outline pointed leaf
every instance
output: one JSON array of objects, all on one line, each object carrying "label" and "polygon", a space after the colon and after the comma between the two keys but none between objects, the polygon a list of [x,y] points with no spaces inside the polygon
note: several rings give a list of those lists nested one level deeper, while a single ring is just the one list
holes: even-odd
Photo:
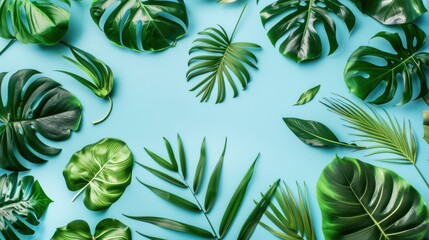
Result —
[{"label": "pointed leaf", "polygon": [[179,187],[183,188],[187,188],[187,184],[186,186],[184,183],[177,179],[169,175],[157,170],[141,164],[140,163],[136,163],[138,164],[147,170],[154,175],[163,180]]},{"label": "pointed leaf", "polygon": [[206,141],[204,137],[201,147],[200,152],[200,158],[198,163],[197,166],[194,178],[193,186],[193,190],[195,194],[197,194],[200,188],[201,183],[203,178],[206,161]]},{"label": "pointed leaf", "polygon": [[168,153],[170,162],[175,172],[179,171],[178,170],[178,166],[177,161],[176,159],[173,151],[171,145],[168,140],[164,137],[163,139],[165,144],[166,149]]},{"label": "pointed leaf", "polygon": [[429,144],[429,111],[425,110],[424,112],[423,110],[423,123],[424,133],[424,137],[425,141]]},{"label": "pointed leaf", "polygon": [[186,157],[183,144],[181,139],[180,135],[177,135],[178,148],[179,154],[180,167],[181,173],[184,179],[186,180],[187,178],[187,172]]},{"label": "pointed leaf", "polygon": [[223,150],[218,162],[210,178],[206,193],[204,207],[205,211],[208,212],[210,211],[216,199],[218,191],[220,178],[221,171],[224,159],[227,144],[227,140],[225,140],[225,142]]},{"label": "pointed leaf", "polygon": [[301,95],[299,99],[294,105],[294,106],[303,105],[311,101],[312,101],[319,91],[321,86],[319,85],[315,87],[308,90]]}]

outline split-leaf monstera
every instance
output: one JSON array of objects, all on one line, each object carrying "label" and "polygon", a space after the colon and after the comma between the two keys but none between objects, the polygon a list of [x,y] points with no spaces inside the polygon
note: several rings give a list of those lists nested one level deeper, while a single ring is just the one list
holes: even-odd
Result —
[{"label": "split-leaf monstera", "polygon": [[128,227],[118,220],[109,218],[103,220],[97,224],[94,235],[92,235],[88,223],[82,220],[76,220],[71,222],[66,226],[61,227],[57,229],[51,240],[114,240],[112,239],[121,240],[132,240],[131,231],[129,227]]},{"label": "split-leaf monstera", "polygon": [[[175,45],[178,39],[186,34],[188,23],[188,18],[184,0],[149,0],[145,1],[139,0],[94,0],[91,6],[90,12],[94,21],[104,32],[108,39],[118,45],[138,51],[146,50],[147,51],[157,51],[166,49]],[[106,21],[102,25],[102,19],[105,14],[108,14]]]},{"label": "split-leaf monstera", "polygon": [[[22,171],[28,169],[20,163],[24,159],[33,163],[42,163],[47,161],[33,152],[34,151],[42,155],[52,156],[60,153],[61,149],[54,148],[47,145],[40,140],[37,133],[48,139],[56,141],[65,140],[70,136],[71,132],[76,130],[80,127],[82,107],[78,99],[69,92],[59,86],[60,84],[46,77],[39,76],[40,72],[29,69],[17,71],[11,76],[8,84],[7,99],[7,105],[4,104],[0,93],[0,167],[12,171]],[[8,73],[0,73],[0,86],[7,74]]]},{"label": "split-leaf monstera", "polygon": [[18,240],[20,239],[15,232],[25,235],[30,235],[34,234],[34,230],[29,226],[36,226],[39,224],[39,220],[45,212],[52,200],[45,194],[38,181],[35,181],[32,176],[25,176],[18,181],[18,173],[14,173],[7,175],[0,176],[0,232],[6,240]]},{"label": "split-leaf monstera", "polygon": [[64,170],[63,173],[68,189],[72,191],[79,191],[73,199],[73,201],[85,190],[84,203],[87,208],[94,211],[104,210],[109,207],[120,198],[131,181],[133,162],[133,157],[129,148],[123,141],[111,138],[105,138],[94,144],[90,144],[74,154]]},{"label": "split-leaf monstera", "polygon": [[323,221],[323,231],[326,239],[393,239],[410,240],[423,239],[429,231],[429,214],[426,204],[420,195],[409,183],[392,171],[374,166],[349,157],[342,158],[337,157],[323,170],[317,185],[317,197],[322,213]]},{"label": "split-leaf monstera", "polygon": [[264,26],[271,22],[277,21],[269,30],[267,34],[273,45],[280,41],[283,41],[279,46],[279,50],[281,54],[298,62],[315,59],[320,57],[322,53],[322,42],[315,26],[318,21],[322,23],[327,36],[330,47],[329,54],[332,54],[338,47],[336,32],[336,26],[331,14],[335,14],[345,22],[349,32],[351,32],[355,25],[355,17],[349,8],[336,0],[279,0],[263,8],[260,14],[262,22]]},{"label": "split-leaf monstera", "polygon": [[352,0],[361,11],[371,17],[384,24],[390,25],[399,24],[410,23],[419,17],[427,11],[424,5],[422,0]]},{"label": "split-leaf monstera", "polygon": [[405,44],[398,33],[380,32],[373,37],[385,39],[391,46],[395,52],[394,53],[383,51],[373,47],[367,46],[361,46],[351,55],[347,62],[344,73],[345,82],[352,93],[363,100],[367,99],[370,94],[375,92],[379,85],[384,88],[383,93],[379,95],[376,99],[370,102],[374,104],[383,104],[391,101],[394,97],[398,87],[398,81],[404,82],[402,101],[398,104],[404,104],[409,102],[413,97],[413,82],[418,81],[420,87],[420,91],[417,98],[422,98],[428,94],[427,80],[425,72],[425,68],[429,65],[429,53],[423,52],[417,52],[425,45],[426,34],[414,24],[400,25],[405,35]]},{"label": "split-leaf monstera", "polygon": [[43,1],[21,0],[0,0],[0,37],[8,39],[16,39],[24,43],[30,43],[48,45],[52,45],[58,43],[65,35],[68,29],[69,24],[70,14],[66,7],[70,7],[70,0],[57,0],[58,3],[53,3],[53,1],[41,0]]}]

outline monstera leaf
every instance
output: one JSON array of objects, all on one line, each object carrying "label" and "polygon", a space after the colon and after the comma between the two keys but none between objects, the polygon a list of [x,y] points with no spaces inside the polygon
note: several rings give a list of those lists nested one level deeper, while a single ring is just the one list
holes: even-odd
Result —
[{"label": "monstera leaf", "polygon": [[[38,134],[51,140],[59,141],[67,139],[72,131],[78,130],[80,124],[82,107],[78,99],[69,92],[60,87],[60,84],[46,77],[38,76],[41,73],[35,70],[26,69],[18,71],[10,77],[7,94],[7,105],[4,104],[0,93],[0,167],[13,171],[19,171],[28,170],[21,163],[20,159],[22,158],[33,163],[42,163],[47,161],[34,153],[35,151],[42,155],[52,156],[57,154],[62,150],[51,147],[45,144],[39,139]],[[0,73],[0,85],[6,77],[7,73]]]},{"label": "monstera leaf", "polygon": [[395,173],[389,170],[373,166],[352,158],[342,158],[337,157],[323,170],[317,185],[317,196],[322,213],[323,221],[323,228],[325,239],[393,239],[410,240],[423,239],[429,230],[429,216],[426,204],[418,192],[407,182]]},{"label": "monstera leaf", "polygon": [[391,25],[408,23],[412,22],[423,14],[427,11],[424,5],[422,0],[352,0],[361,11],[365,14],[384,24]]},{"label": "monstera leaf", "polygon": [[0,177],[0,232],[3,237],[8,240],[17,240],[21,239],[17,236],[16,232],[25,235],[30,235],[34,234],[34,230],[29,226],[36,226],[39,224],[39,220],[46,210],[51,202],[51,199],[45,194],[38,181],[34,181],[33,176],[24,176],[18,183],[18,173],[13,173],[9,175],[4,175]]},{"label": "monstera leaf", "polygon": [[260,49],[261,47],[257,44],[245,42],[233,42],[234,33],[245,9],[245,6],[233,31],[230,38],[222,26],[219,25],[219,28],[208,28],[198,34],[204,37],[198,38],[194,41],[195,45],[190,49],[189,54],[197,52],[202,54],[191,58],[188,63],[190,67],[187,73],[187,82],[197,77],[201,77],[203,79],[190,90],[192,91],[199,90],[197,96],[201,96],[201,102],[208,101],[216,84],[217,84],[217,96],[216,103],[220,103],[224,101],[226,93],[225,86],[227,80],[233,91],[233,97],[238,96],[238,91],[234,78],[239,81],[242,88],[246,89],[247,85],[251,78],[247,66],[257,69],[256,63],[258,58],[250,51],[253,49]]},{"label": "monstera leaf", "polygon": [[[182,37],[186,32],[188,24],[188,19],[185,5],[183,0],[149,0],[145,1],[137,0],[94,0],[91,6],[90,12],[94,21],[105,33],[108,39],[118,45],[138,51],[146,50],[147,51],[157,51],[166,49],[175,45],[178,39]],[[107,17],[105,23],[101,24],[102,17]]]},{"label": "monstera leaf", "polygon": [[72,191],[79,191],[73,199],[72,202],[86,189],[84,203],[88,209],[96,211],[103,210],[109,207],[120,198],[131,181],[133,162],[133,158],[130,150],[124,142],[118,139],[106,138],[94,144],[90,144],[74,154],[64,170],[63,173],[68,189]]},{"label": "monstera leaf", "polygon": [[11,1],[7,0],[0,0],[0,37],[10,39],[16,39],[22,42],[27,43],[50,45],[58,43],[65,35],[68,29],[70,16],[69,11],[62,6],[70,6],[70,0],[58,0],[54,3],[56,1],[40,0],[36,1],[30,0],[15,0]]},{"label": "monstera leaf", "polygon": [[128,227],[118,220],[109,218],[103,220],[97,224],[94,235],[92,235],[88,223],[82,220],[76,220],[70,223],[66,226],[58,228],[51,239],[52,240],[109,240],[113,239],[130,240],[132,239],[131,235],[131,231]]},{"label": "monstera leaf", "polygon": [[422,53],[417,52],[425,45],[426,36],[424,32],[416,26],[412,24],[400,25],[405,35],[405,44],[401,39],[400,35],[396,33],[381,32],[373,36],[384,39],[392,46],[395,53],[384,51],[368,46],[361,46],[348,59],[344,73],[345,82],[352,93],[362,99],[366,99],[380,85],[385,91],[370,103],[383,104],[392,100],[397,90],[399,80],[404,83],[402,100],[400,104],[408,103],[413,98],[413,82],[418,82],[420,87],[420,92],[417,98],[423,97],[428,93],[427,80],[425,74],[425,68],[429,63],[429,54],[424,52]]},{"label": "monstera leaf", "polygon": [[332,54],[338,47],[338,43],[336,37],[336,26],[331,14],[335,14],[345,22],[349,32],[351,32],[355,24],[355,18],[352,12],[344,5],[336,0],[279,0],[263,8],[260,14],[264,27],[270,22],[276,22],[269,30],[267,34],[273,45],[280,41],[283,41],[279,46],[279,50],[281,54],[298,62],[315,59],[320,57],[322,53],[322,41],[315,27],[318,22],[322,23],[328,39],[330,47],[329,54]]}]

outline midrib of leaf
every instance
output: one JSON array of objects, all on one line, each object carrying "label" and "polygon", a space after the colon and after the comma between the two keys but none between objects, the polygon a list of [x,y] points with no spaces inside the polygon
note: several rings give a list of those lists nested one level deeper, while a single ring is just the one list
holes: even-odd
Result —
[{"label": "midrib of leaf", "polygon": [[378,222],[372,215],[368,210],[363,203],[362,204],[361,198],[358,197],[353,188],[351,184],[351,183],[347,177],[344,173],[342,173],[346,180],[347,180],[348,186],[359,203],[373,222],[375,226],[379,229],[382,235],[388,240],[389,238],[382,228],[381,227]]},{"label": "midrib of leaf", "polygon": [[146,7],[143,3],[144,2],[139,1],[138,2],[140,6],[144,11],[148,17],[149,19],[149,23],[150,21],[157,30],[164,40],[165,39],[166,39],[164,35],[157,25],[157,24],[153,23],[155,22],[151,15],[148,11]]},{"label": "midrib of leaf", "polygon": [[312,136],[317,137],[315,138],[321,139],[328,142],[338,145],[349,147],[356,148],[364,148],[366,147],[352,145],[352,144],[343,143],[339,141],[333,141],[320,136],[312,133],[312,132],[306,130],[303,128],[299,128],[303,131],[307,133]]},{"label": "midrib of leaf", "polygon": [[92,178],[83,188],[79,190],[79,192],[75,195],[71,201],[74,202],[79,195],[90,185],[92,184],[92,183],[104,169],[112,160],[124,147],[125,149],[125,146],[122,146],[111,158],[102,165],[100,169]]},{"label": "midrib of leaf", "polygon": [[[305,31],[307,31],[309,23],[310,18],[314,0],[310,0],[309,3],[307,10],[306,9],[307,15],[305,23],[304,30]],[[301,38],[300,45],[300,51],[303,44],[303,38]]]}]

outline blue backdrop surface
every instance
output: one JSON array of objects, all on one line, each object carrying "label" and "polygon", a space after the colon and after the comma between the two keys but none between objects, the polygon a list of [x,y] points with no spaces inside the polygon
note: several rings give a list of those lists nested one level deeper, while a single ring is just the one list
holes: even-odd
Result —
[{"label": "blue backdrop surface", "polygon": [[[397,28],[388,28],[363,15],[353,6],[347,3],[356,15],[357,23],[352,33],[348,34],[345,25],[337,21],[339,48],[334,54],[327,56],[326,36],[322,35],[324,42],[324,57],[310,63],[298,64],[282,56],[270,42],[260,21],[259,11],[271,1],[261,0],[258,7],[254,1],[250,1],[235,35],[235,40],[253,42],[261,45],[263,49],[257,52],[259,70],[251,70],[252,80],[245,91],[241,91],[236,99],[229,90],[225,103],[214,105],[214,97],[207,103],[200,103],[194,92],[189,91],[196,81],[186,83],[188,52],[199,31],[220,24],[231,34],[244,3],[223,5],[210,0],[186,0],[190,23],[187,35],[174,47],[160,53],[136,52],[121,48],[111,43],[92,21],[89,12],[90,1],[72,1],[71,26],[65,40],[105,61],[112,69],[115,75],[114,106],[111,116],[101,124],[94,126],[90,122],[101,117],[108,108],[108,102],[99,99],[80,84],[55,70],[79,71],[60,56],[70,53],[64,46],[45,47],[15,43],[0,59],[0,71],[14,71],[26,68],[36,69],[59,82],[79,98],[84,106],[82,127],[66,141],[48,143],[64,150],[57,156],[51,158],[45,165],[29,166],[33,169],[19,175],[33,175],[41,184],[46,193],[54,201],[49,207],[34,235],[22,239],[50,239],[57,227],[63,226],[76,219],[84,219],[94,229],[96,224],[104,218],[116,218],[132,228],[134,238],[141,238],[135,231],[170,239],[194,239],[187,235],[176,233],[126,218],[122,214],[169,217],[202,227],[209,228],[201,214],[190,214],[163,201],[138,182],[136,178],[171,191],[175,190],[149,174],[138,165],[134,165],[132,182],[118,202],[104,212],[92,212],[84,207],[81,196],[72,204],[71,200],[75,193],[67,189],[62,172],[74,152],[105,137],[119,138],[126,142],[132,150],[135,161],[153,166],[153,162],[144,151],[144,147],[165,155],[163,135],[175,144],[176,134],[180,132],[187,152],[190,174],[196,168],[201,140],[206,136],[208,153],[208,170],[213,169],[222,150],[224,139],[229,138],[220,185],[220,197],[209,215],[217,227],[232,194],[245,172],[257,155],[261,155],[238,217],[226,239],[236,239],[242,223],[254,207],[253,199],[258,199],[276,179],[281,178],[295,191],[295,182],[307,184],[317,235],[322,240],[322,220],[316,197],[316,183],[323,168],[337,155],[355,157],[378,166],[392,169],[407,180],[429,201],[429,192],[412,166],[394,165],[377,161],[378,157],[365,157],[366,152],[340,148],[320,149],[309,147],[298,140],[284,124],[282,117],[295,117],[320,121],[337,133],[340,140],[351,141],[350,130],[345,127],[339,117],[330,112],[317,100],[339,94],[363,104],[349,93],[343,79],[344,66],[351,53],[361,45],[384,46],[383,41],[369,39],[380,30],[397,31]],[[418,138],[419,146],[418,165],[425,176],[429,175],[429,147],[423,139],[422,110],[429,108],[420,100],[402,106],[386,105],[385,109],[400,120],[410,120]],[[314,101],[304,106],[292,106],[303,91],[320,84],[322,88]],[[262,228],[258,227],[252,239],[276,239]],[[428,29],[429,17],[427,13],[416,22],[423,29]],[[1,39],[0,47],[8,42]],[[207,175],[202,184],[208,184]],[[7,173],[0,169],[0,174]]]}]

